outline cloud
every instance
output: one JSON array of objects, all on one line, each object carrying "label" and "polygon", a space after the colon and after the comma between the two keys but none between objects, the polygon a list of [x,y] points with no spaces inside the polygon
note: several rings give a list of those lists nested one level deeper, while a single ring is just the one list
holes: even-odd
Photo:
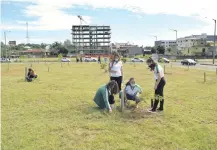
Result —
[{"label": "cloud", "polygon": [[[193,29],[182,31],[178,29],[178,37],[188,36],[187,35],[204,33],[213,34],[213,23],[212,18],[217,18],[217,11],[216,7],[217,5],[217,1],[215,0],[197,1],[199,0],[154,0],[148,1],[150,0],[103,0],[12,0],[9,2],[29,2],[23,11],[23,12],[27,17],[31,18],[33,17],[38,19],[29,22],[29,30],[69,30],[73,24],[81,24],[77,16],[79,14],[70,14],[66,12],[66,8],[67,9],[78,6],[85,6],[85,8],[91,8],[96,9],[98,8],[121,9],[130,11],[134,13],[138,19],[143,17],[144,14],[169,14],[181,16],[193,17],[203,21],[207,24],[207,26],[201,27],[197,27],[197,26]],[[144,39],[139,39],[135,41],[129,37],[121,37],[113,35],[115,36],[111,37],[116,40],[121,39],[134,41],[134,43],[142,44],[143,43],[152,43],[152,37],[144,37]],[[18,20],[17,25],[5,24],[1,26],[7,29],[11,29],[26,30],[25,20]],[[165,31],[165,30],[157,33],[153,33],[153,35],[157,35],[159,38],[157,39],[175,39],[175,35],[172,31]],[[92,16],[83,16],[84,20],[88,23],[92,23]],[[210,19],[204,19],[207,15]]]}]

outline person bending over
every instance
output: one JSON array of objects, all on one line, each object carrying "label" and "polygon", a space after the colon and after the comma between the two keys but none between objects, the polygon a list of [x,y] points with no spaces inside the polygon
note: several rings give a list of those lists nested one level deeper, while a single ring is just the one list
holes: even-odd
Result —
[{"label": "person bending over", "polygon": [[97,91],[94,98],[94,102],[102,109],[106,109],[105,108],[110,112],[112,112],[113,107],[115,102],[114,97],[113,95],[119,93],[119,88],[117,82],[112,80],[113,81],[111,81],[105,85],[100,87]]},{"label": "person bending over", "polygon": [[37,76],[34,72],[33,69],[29,68],[28,71],[26,79],[28,82],[33,82],[31,81],[35,78],[37,78]]},{"label": "person bending over", "polygon": [[152,107],[149,111],[150,112],[155,112],[159,102],[160,100],[160,107],[156,110],[161,111],[163,111],[164,101],[163,93],[164,87],[166,83],[164,76],[164,71],[162,67],[151,58],[150,57],[147,61],[147,65],[149,66],[150,70],[154,72],[155,86],[154,85],[155,94],[155,98],[154,103]]}]

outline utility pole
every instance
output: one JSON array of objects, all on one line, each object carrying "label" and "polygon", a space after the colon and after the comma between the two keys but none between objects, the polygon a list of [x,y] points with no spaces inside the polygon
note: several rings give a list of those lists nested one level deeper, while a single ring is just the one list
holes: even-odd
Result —
[{"label": "utility pole", "polygon": [[214,44],[213,57],[213,64],[215,64],[215,58],[216,48],[215,44],[216,40],[216,19],[213,19],[214,23]]},{"label": "utility pole", "polygon": [[25,44],[29,44],[29,39],[28,26],[28,22],[26,22],[26,35],[27,43]]},{"label": "utility pole", "polygon": [[[156,42],[157,40],[157,36],[152,36],[156,38]],[[156,55],[157,53],[157,48],[156,50]]]},{"label": "utility pole", "polygon": [[[214,41],[213,54],[213,64],[215,64],[215,60],[216,46],[215,44],[216,40],[216,19],[212,19],[214,22]],[[204,17],[208,19],[210,18],[206,17]]]},{"label": "utility pole", "polygon": [[7,59],[7,32],[12,32],[10,31],[4,31],[5,44],[6,56]]},{"label": "utility pole", "polygon": [[178,48],[177,37],[177,33],[178,31],[174,29],[169,29],[172,31],[176,32],[176,57],[178,54]]},{"label": "utility pole", "polygon": [[[79,45],[80,53],[82,48],[82,52],[83,51],[84,40],[83,36],[82,27],[82,22],[85,22],[86,24],[86,22],[81,15],[76,16],[80,19],[80,28],[79,41]],[[81,37],[83,41],[82,43],[83,45],[81,45]]]}]

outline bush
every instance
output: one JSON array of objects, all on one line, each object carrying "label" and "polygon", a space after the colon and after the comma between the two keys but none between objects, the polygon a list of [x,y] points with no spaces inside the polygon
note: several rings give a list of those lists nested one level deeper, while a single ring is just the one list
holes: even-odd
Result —
[{"label": "bush", "polygon": [[125,58],[120,59],[125,63],[126,63],[127,59]]},{"label": "bush", "polygon": [[106,73],[107,71],[107,64],[105,63],[101,63],[100,68],[105,70]]}]

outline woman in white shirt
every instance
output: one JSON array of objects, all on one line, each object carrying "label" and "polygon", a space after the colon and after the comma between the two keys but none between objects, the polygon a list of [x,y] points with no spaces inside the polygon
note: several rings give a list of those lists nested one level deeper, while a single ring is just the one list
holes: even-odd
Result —
[{"label": "woman in white shirt", "polygon": [[[118,85],[119,91],[121,91],[121,87],[123,74],[122,62],[120,60],[120,55],[116,52],[112,52],[111,60],[109,64],[109,65],[110,81],[116,81]],[[109,99],[114,99],[114,97],[115,96],[111,95],[110,94]],[[114,100],[114,102],[113,105],[115,102]]]},{"label": "woman in white shirt", "polygon": [[109,64],[110,80],[115,80],[118,84],[120,92],[121,90],[121,86],[123,74],[123,67],[122,63],[120,59],[120,55],[116,52],[112,52],[111,62]]},{"label": "woman in white shirt", "polygon": [[155,98],[154,103],[151,110],[148,111],[153,112],[155,112],[159,102],[160,100],[160,107],[156,110],[161,111],[163,111],[164,99],[163,94],[163,90],[166,83],[164,76],[164,71],[162,67],[151,58],[150,58],[146,61],[148,65],[152,72],[153,71],[154,71],[155,87],[154,85],[155,94]]}]

